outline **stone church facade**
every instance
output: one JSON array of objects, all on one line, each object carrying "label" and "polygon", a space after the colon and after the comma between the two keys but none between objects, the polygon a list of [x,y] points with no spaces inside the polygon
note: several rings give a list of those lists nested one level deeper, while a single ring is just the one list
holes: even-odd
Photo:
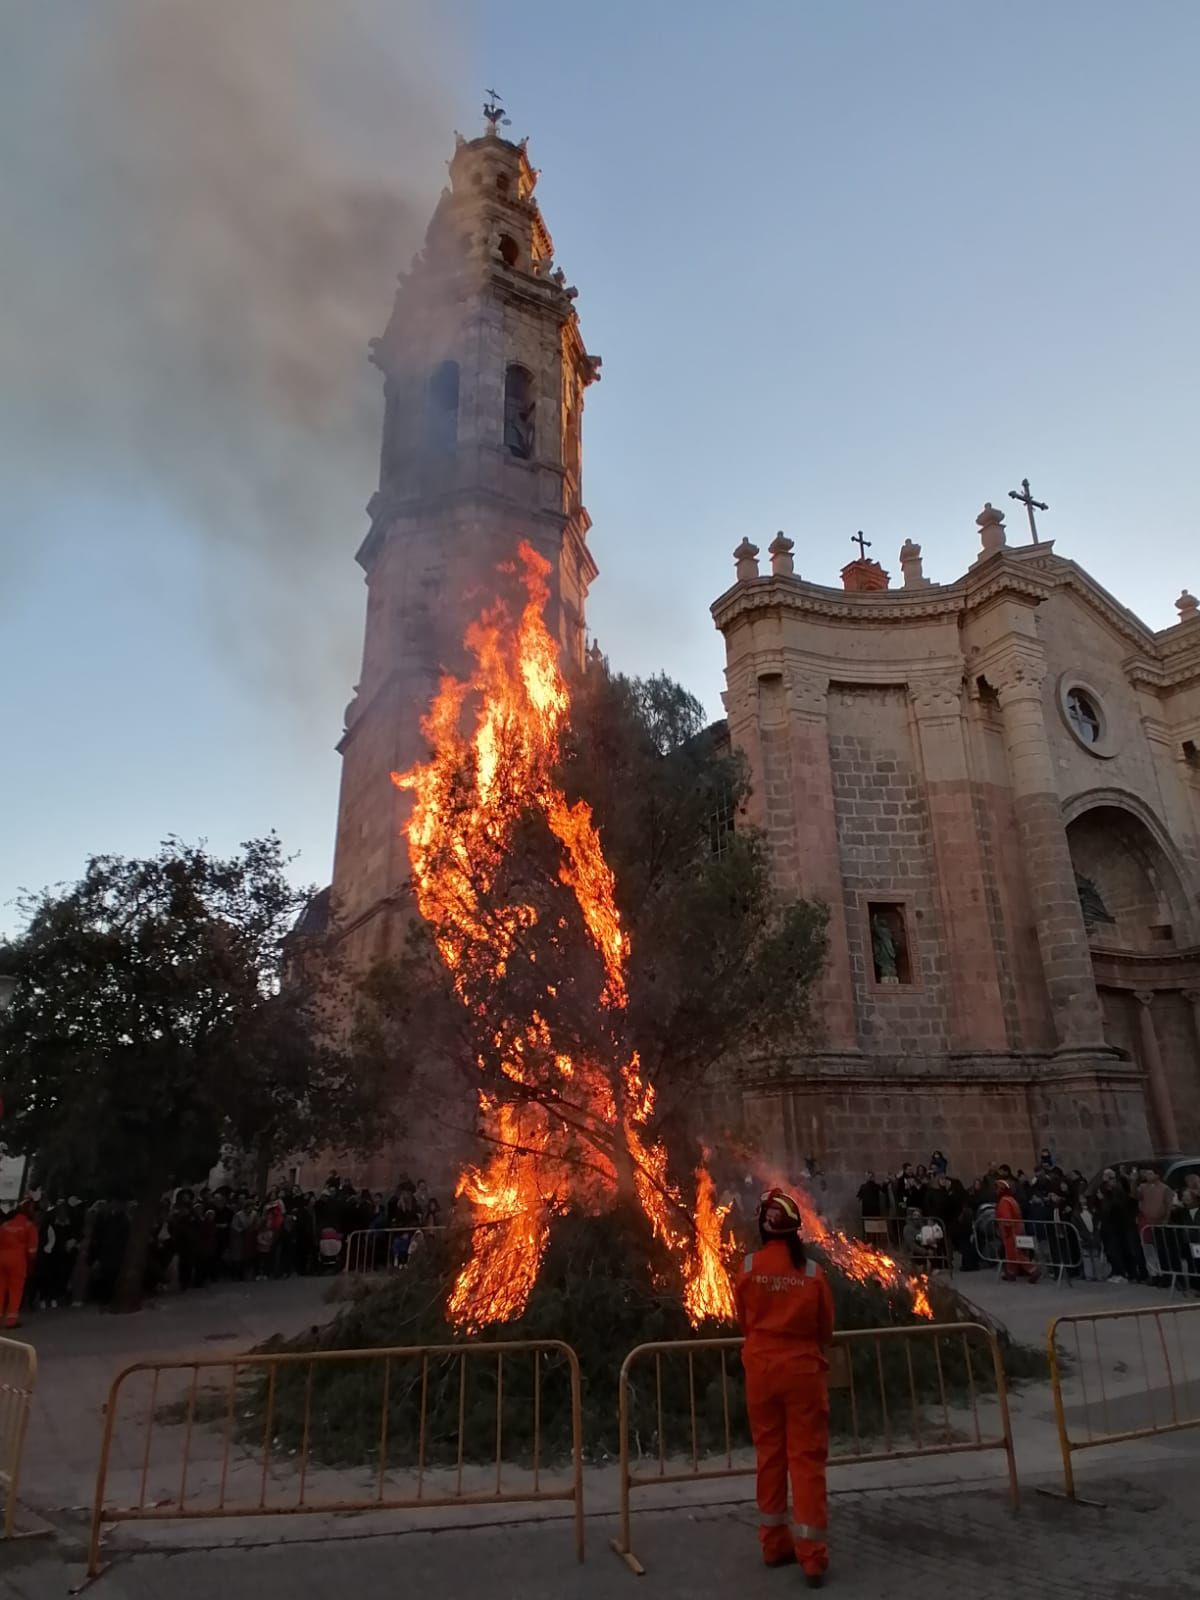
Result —
[{"label": "stone church facade", "polygon": [[793,1171],[807,1154],[830,1168],[887,1168],[942,1147],[962,1173],[1001,1158],[1028,1167],[1043,1144],[1089,1172],[1109,1159],[1200,1148],[1200,612],[1185,591],[1177,625],[1154,633],[1050,543],[1008,544],[1002,513],[987,505],[978,520],[983,550],[957,582],[930,583],[911,541],[899,553],[904,586],[894,589],[876,561],[851,561],[840,591],[806,581],[794,571],[793,544],[781,534],[770,546],[766,571],[748,540],[736,550],[736,582],[712,607],[726,646],[729,733],[751,767],[750,819],[767,830],[784,886],[829,906],[829,956],[818,1005],[822,1035],[803,1061],[738,1068],[739,1111],[750,1132]]},{"label": "stone church facade", "polygon": [[[783,1067],[742,1063],[733,1071],[732,1112],[792,1172],[806,1154],[833,1168],[883,1167],[942,1146],[962,1172],[1001,1157],[1026,1165],[1047,1141],[1072,1164],[1200,1145],[1200,615],[1185,595],[1178,625],[1154,634],[1050,544],[1010,546],[998,511],[981,515],[982,553],[961,579],[944,585],[925,580],[916,546],[901,551],[902,588],[871,561],[851,562],[839,591],[804,581],[782,534],[770,547],[767,571],[748,542],[737,550],[737,581],[712,608],[726,646],[728,728],[752,769],[749,817],[768,831],[784,887],[829,905],[829,958],[820,1000],[822,1036],[808,1055]],[[600,364],[583,346],[573,291],[556,265],[525,144],[502,139],[494,106],[482,138],[457,140],[444,193],[372,357],[383,375],[385,410],[379,481],[359,559],[368,587],[363,660],[341,739],[342,773],[332,886],[311,904],[298,932],[319,933],[335,917],[345,951],[357,966],[396,952],[408,914],[405,797],[388,779],[425,753],[420,724],[443,672],[462,670],[464,632],[492,592],[486,576],[526,538],[551,563],[551,626],[569,663],[584,664],[586,592],[596,575],[582,493],[582,403]],[[443,1184],[457,1165],[456,1137],[414,1122],[408,1132],[428,1175]],[[394,1181],[398,1151],[359,1175],[371,1184]]]}]

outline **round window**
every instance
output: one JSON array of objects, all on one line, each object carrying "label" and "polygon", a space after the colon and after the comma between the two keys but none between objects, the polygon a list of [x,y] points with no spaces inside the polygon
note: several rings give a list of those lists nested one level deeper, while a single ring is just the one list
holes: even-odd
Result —
[{"label": "round window", "polygon": [[1094,757],[1106,759],[1116,754],[1117,746],[1102,696],[1092,685],[1068,673],[1063,673],[1058,682],[1056,698],[1061,717],[1074,740]]},{"label": "round window", "polygon": [[1067,717],[1076,735],[1083,744],[1094,745],[1100,742],[1102,730],[1100,714],[1090,698],[1082,689],[1075,687],[1070,690],[1066,697]]}]

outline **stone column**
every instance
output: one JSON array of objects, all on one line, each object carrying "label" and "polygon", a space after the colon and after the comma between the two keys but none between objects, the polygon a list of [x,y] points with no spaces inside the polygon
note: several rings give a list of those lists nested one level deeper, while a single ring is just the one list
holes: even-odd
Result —
[{"label": "stone column", "polygon": [[988,665],[988,676],[998,686],[1020,849],[1027,877],[1043,969],[1059,1045],[1068,1048],[1104,1048],[1102,1015],[1094,980],[1087,934],[1081,911],[1044,720],[1041,686],[1047,665],[1033,647]]},{"label": "stone column", "polygon": [[983,863],[975,815],[962,718],[962,672],[957,670],[913,676],[908,687],[916,719],[947,953],[950,1002],[950,1041],[952,1050],[1006,1050],[1009,1045],[988,911]]},{"label": "stone column", "polygon": [[1178,1133],[1166,1074],[1152,1014],[1154,995],[1151,991],[1137,991],[1134,996],[1139,1003],[1139,1040],[1142,1065],[1145,1070],[1159,1153],[1177,1152],[1179,1148]]},{"label": "stone column", "polygon": [[788,808],[791,822],[790,845],[793,852],[791,885],[799,896],[823,901],[829,909],[827,956],[816,1014],[824,1027],[826,1046],[833,1050],[858,1050],[858,1038],[837,828],[828,724],[828,673],[789,668],[784,678],[789,762]]}]

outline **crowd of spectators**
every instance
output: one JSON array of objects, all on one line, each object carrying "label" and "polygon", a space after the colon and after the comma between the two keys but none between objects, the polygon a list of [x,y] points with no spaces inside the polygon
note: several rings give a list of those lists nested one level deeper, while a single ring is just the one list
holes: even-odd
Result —
[{"label": "crowd of spectators", "polygon": [[[936,1150],[927,1165],[906,1162],[890,1177],[868,1172],[856,1193],[866,1235],[886,1233],[888,1240],[923,1265],[952,1265],[964,1272],[998,1260],[1003,1277],[1032,1280],[1045,1263],[1067,1276],[1100,1275],[1104,1265],[1110,1283],[1136,1282],[1200,1290],[1200,1174],[1189,1174],[1175,1190],[1152,1167],[1113,1166],[1089,1181],[1079,1169],[1065,1170],[1046,1148],[1032,1173],[1000,1163],[967,1184],[950,1174],[947,1158]],[[1017,1241],[1032,1238],[1032,1246]]]},{"label": "crowd of spectators", "polygon": [[[333,1270],[344,1264],[348,1242],[357,1233],[392,1238],[392,1264],[402,1264],[427,1230],[440,1224],[441,1207],[425,1181],[401,1178],[390,1194],[358,1188],[333,1173],[320,1191],[305,1190],[295,1183],[273,1187],[257,1200],[247,1186],[180,1187],[163,1196],[147,1257],[144,1292],[191,1291],[219,1281],[262,1281]],[[89,1204],[75,1195],[52,1201],[33,1195],[20,1208],[37,1229],[37,1253],[30,1258],[24,1293],[24,1308],[53,1309],[92,1302],[107,1306],[113,1298],[136,1207],[134,1202],[100,1198]]]}]

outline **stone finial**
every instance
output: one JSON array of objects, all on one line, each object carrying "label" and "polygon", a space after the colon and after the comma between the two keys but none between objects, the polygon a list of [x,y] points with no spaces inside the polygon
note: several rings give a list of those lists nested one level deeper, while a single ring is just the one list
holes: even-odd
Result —
[{"label": "stone finial", "polygon": [[781,529],[768,547],[770,553],[772,574],[776,576],[792,574],[794,570],[794,562],[792,553],[794,549],[794,541],[788,538]]},{"label": "stone finial", "polygon": [[1200,601],[1185,587],[1175,604],[1181,622],[1191,621],[1200,615]]},{"label": "stone finial", "polygon": [[921,546],[910,539],[906,539],[899,552],[899,557],[903,578],[903,588],[908,589],[930,586],[930,581],[924,576],[921,550]]},{"label": "stone finial", "polygon": [[760,576],[758,561],[759,547],[750,542],[748,538],[744,538],[733,553],[736,564],[736,578],[738,582],[747,582]]},{"label": "stone finial", "polygon": [[1004,526],[1004,513],[989,503],[984,504],[983,509],[975,519],[979,527],[982,546],[981,554],[978,560],[986,559],[1006,546],[1006,534]]}]

